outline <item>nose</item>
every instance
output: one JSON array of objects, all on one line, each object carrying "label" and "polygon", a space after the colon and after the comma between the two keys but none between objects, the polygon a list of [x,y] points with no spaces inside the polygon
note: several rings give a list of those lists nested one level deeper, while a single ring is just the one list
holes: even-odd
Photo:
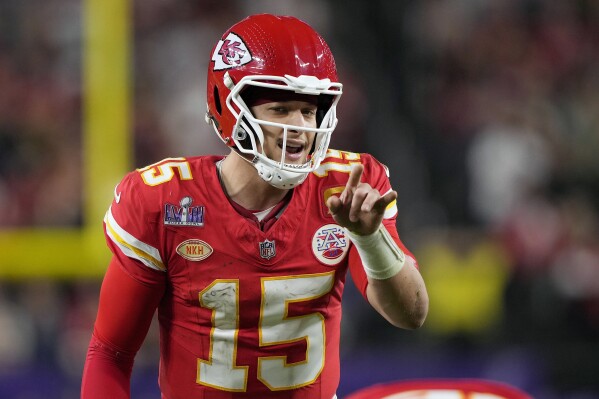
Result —
[{"label": "nose", "polygon": [[[301,127],[308,127],[308,121],[307,121],[305,116],[300,109],[290,111],[287,123],[290,125]],[[290,131],[299,131],[296,129],[290,129]]]}]

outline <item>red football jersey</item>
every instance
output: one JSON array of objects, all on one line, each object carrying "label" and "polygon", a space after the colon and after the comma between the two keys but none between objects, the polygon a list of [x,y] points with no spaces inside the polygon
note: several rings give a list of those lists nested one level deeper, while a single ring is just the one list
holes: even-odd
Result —
[{"label": "red football jersey", "polygon": [[[355,248],[350,257],[350,240],[329,214],[325,202],[330,195],[340,194],[346,185],[352,163],[364,164],[363,179],[383,194],[391,190],[385,167],[369,155],[329,150],[328,156],[317,170],[294,190],[288,205],[275,223],[266,231],[261,231],[257,225],[234,210],[220,185],[216,164],[222,157],[171,158],[128,174],[115,189],[115,198],[105,218],[105,229],[109,246],[129,274],[140,281],[154,281],[160,272],[164,277],[167,288],[158,310],[161,337],[160,386],[165,399],[207,398],[273,398],[332,399],[339,383],[339,348],[342,292],[349,262],[360,263]],[[395,228],[396,206],[395,201],[386,210],[384,224],[397,236]],[[362,268],[352,266],[353,277],[364,292],[367,283]]]}]

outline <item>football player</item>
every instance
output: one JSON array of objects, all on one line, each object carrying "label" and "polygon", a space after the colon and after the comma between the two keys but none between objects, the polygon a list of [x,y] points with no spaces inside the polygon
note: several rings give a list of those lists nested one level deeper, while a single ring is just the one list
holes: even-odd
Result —
[{"label": "football player", "polygon": [[339,349],[342,294],[347,270],[368,302],[392,324],[401,328],[414,329],[422,325],[428,310],[428,295],[414,258],[401,242],[395,227],[397,193],[391,188],[386,168],[370,155],[327,149],[337,122],[336,106],[342,93],[333,57],[325,41],[307,24],[295,18],[264,14],[251,16],[228,29],[211,52],[207,90],[208,108],[206,118],[230,150],[229,155],[166,159],[128,174],[116,187],[114,199],[104,218],[106,240],[113,254],[102,285],[98,313],[87,356],[80,395],[85,399],[129,398],[129,387],[134,358],[144,339],[157,308],[160,331],[160,360],[159,383],[163,399],[220,398],[256,398],[335,399],[340,374]]}]

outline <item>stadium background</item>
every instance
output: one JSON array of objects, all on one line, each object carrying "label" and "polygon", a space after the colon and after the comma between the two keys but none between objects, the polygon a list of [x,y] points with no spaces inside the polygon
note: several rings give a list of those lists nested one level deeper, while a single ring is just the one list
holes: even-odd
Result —
[{"label": "stadium background", "polygon": [[[205,80],[210,48],[225,29],[246,15],[262,11],[295,15],[311,23],[332,46],[345,87],[332,147],[372,153],[390,167],[393,186],[399,191],[399,233],[418,258],[432,298],[429,317],[423,329],[413,332],[393,330],[363,302],[351,284],[346,287],[340,396],[377,382],[417,378],[475,377],[507,382],[540,398],[580,399],[599,398],[599,54],[599,3],[591,0],[425,0],[421,1],[155,0],[1,0],[0,11],[0,398],[75,398],[94,317],[101,276],[109,255],[103,243],[101,221],[115,185],[126,171],[168,157],[225,151],[203,120]],[[137,359],[132,386],[135,398],[156,398],[157,333],[154,327]]]}]

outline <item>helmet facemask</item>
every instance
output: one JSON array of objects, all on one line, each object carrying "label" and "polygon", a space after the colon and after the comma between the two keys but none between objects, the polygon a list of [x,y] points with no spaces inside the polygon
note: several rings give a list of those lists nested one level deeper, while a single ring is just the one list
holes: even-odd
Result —
[{"label": "helmet facemask", "polygon": [[[332,132],[337,125],[336,106],[342,92],[340,83],[333,83],[328,79],[321,79],[311,76],[305,76],[293,77],[288,75],[284,77],[276,76],[246,76],[233,86],[229,77],[225,73],[224,82],[232,86],[231,91],[226,100],[226,105],[236,120],[231,137],[235,144],[236,150],[255,167],[262,178],[273,186],[283,189],[289,189],[303,182],[309,173],[313,172],[320,164],[326,155]],[[244,90],[251,86],[290,92],[288,97],[292,99],[293,93],[318,96],[317,100],[317,127],[311,128],[267,121],[255,117],[242,97]],[[301,164],[285,163],[288,130],[295,130],[314,135],[310,152],[305,163]],[[262,126],[271,126],[283,129],[281,159],[271,159],[264,152],[264,135]]]}]

